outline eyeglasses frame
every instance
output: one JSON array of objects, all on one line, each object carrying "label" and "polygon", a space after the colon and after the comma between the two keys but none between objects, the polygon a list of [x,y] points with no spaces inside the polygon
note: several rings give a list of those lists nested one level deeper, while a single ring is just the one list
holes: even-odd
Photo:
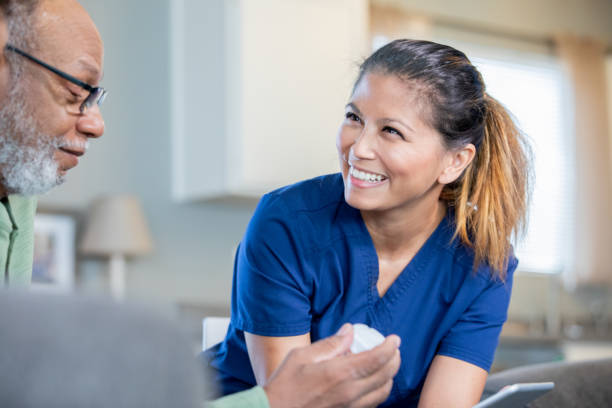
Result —
[{"label": "eyeglasses frame", "polygon": [[92,106],[94,102],[99,106],[102,104],[108,92],[102,87],[94,87],[80,80],[75,77],[56,68],[18,48],[12,45],[8,44],[5,47],[6,50],[14,52],[26,58],[52,72],[64,79],[84,89],[90,93],[79,107],[79,112],[82,114],[86,113],[87,109]]}]

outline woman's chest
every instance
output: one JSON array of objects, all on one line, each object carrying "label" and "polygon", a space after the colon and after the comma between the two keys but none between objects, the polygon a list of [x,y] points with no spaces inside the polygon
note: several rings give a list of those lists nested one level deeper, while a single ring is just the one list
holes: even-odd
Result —
[{"label": "woman's chest", "polygon": [[313,339],[327,336],[335,332],[344,322],[363,323],[376,326],[384,334],[407,334],[416,327],[421,327],[429,322],[433,324],[443,318],[462,286],[461,279],[452,279],[453,274],[462,272],[456,268],[452,260],[442,254],[425,258],[416,256],[409,262],[405,261],[381,263],[374,250],[364,246],[333,245],[310,255],[306,266],[307,272],[312,278],[310,298],[313,327]]}]

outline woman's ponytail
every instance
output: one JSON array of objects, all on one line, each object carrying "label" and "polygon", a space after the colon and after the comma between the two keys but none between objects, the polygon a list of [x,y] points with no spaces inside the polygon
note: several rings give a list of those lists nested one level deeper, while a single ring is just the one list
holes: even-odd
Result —
[{"label": "woman's ponytail", "polygon": [[477,149],[476,157],[467,169],[461,180],[455,187],[454,196],[457,227],[456,234],[475,250],[475,266],[485,260],[500,278],[504,280],[508,258],[511,253],[511,240],[524,233],[526,222],[526,212],[529,200],[531,176],[530,172],[531,152],[522,134],[505,108],[495,99],[485,94],[484,138]]}]

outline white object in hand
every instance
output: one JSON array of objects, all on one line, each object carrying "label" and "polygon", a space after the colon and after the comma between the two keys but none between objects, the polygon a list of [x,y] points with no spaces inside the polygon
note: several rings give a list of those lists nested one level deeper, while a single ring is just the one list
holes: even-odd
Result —
[{"label": "white object in hand", "polygon": [[375,329],[363,324],[353,324],[354,337],[350,349],[354,354],[369,350],[379,345],[384,342],[384,336],[379,332]]}]

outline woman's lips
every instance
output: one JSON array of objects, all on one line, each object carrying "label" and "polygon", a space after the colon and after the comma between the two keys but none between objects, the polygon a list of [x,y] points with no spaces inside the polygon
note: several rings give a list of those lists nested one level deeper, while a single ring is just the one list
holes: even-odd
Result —
[{"label": "woman's lips", "polygon": [[352,185],[361,188],[372,188],[377,187],[385,183],[386,183],[387,179],[384,179],[380,181],[373,182],[362,180],[357,178],[352,175],[349,176],[350,184]]},{"label": "woman's lips", "polygon": [[389,179],[384,175],[379,173],[371,172],[350,165],[348,172],[349,178],[351,184],[357,187],[364,188],[368,188],[377,187],[385,183]]}]

